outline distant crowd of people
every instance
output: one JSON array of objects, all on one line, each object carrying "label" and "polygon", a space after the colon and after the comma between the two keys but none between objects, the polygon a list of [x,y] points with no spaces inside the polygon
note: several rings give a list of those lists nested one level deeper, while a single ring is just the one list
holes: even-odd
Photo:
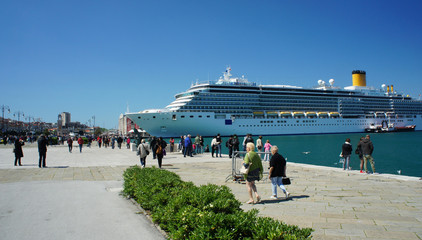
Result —
[{"label": "distant crowd of people", "polygon": [[[264,141],[261,135],[254,141],[252,134],[247,134],[241,142],[238,137],[235,133],[225,142],[225,146],[228,150],[229,159],[233,157],[235,152],[239,152],[241,143],[243,152],[247,152],[243,155],[243,164],[248,170],[244,177],[249,197],[247,204],[257,203],[261,201],[261,197],[258,193],[255,182],[262,179],[264,170],[262,162],[269,161],[269,178],[271,182],[272,195],[270,199],[277,199],[277,189],[280,188],[287,199],[290,195],[283,183],[283,179],[286,178],[286,160],[279,152],[279,148],[271,144],[269,140]],[[170,138],[168,143],[161,137],[152,136],[147,139],[141,139],[137,149],[137,155],[139,155],[141,166],[146,167],[147,156],[152,152],[152,158],[157,160],[160,169],[169,143],[169,152],[180,151],[184,157],[193,157],[197,154],[202,154],[205,152],[210,152],[212,157],[222,157],[222,138],[220,134],[215,135],[210,142],[211,150],[208,144],[205,144],[203,136],[198,135],[194,138],[190,134],[180,137],[177,148],[174,138]],[[82,153],[84,143],[90,148],[93,141],[96,141],[99,148],[106,148],[110,146],[113,150],[117,146],[120,150],[124,142],[129,150],[132,140],[129,136],[124,137],[120,136],[100,136],[94,137],[88,136],[86,138],[69,136],[65,137],[59,137],[59,143],[64,144],[65,139],[68,145],[68,151],[72,154],[73,146],[73,142],[77,141],[80,153]],[[366,162],[370,162],[373,174],[375,172],[375,164],[372,155],[374,147],[368,134],[360,139],[354,152],[360,157],[360,173],[369,173]],[[34,142],[34,137],[9,137],[2,140],[5,144],[13,142],[14,146],[15,161],[14,165],[22,166],[21,158],[24,156],[22,147],[29,141]],[[46,161],[47,147],[49,143],[48,137],[42,134],[36,140],[38,145],[39,159],[39,167],[42,168],[46,167]],[[350,170],[350,161],[353,150],[350,138],[347,138],[342,146],[342,150],[340,156],[344,159],[343,164],[343,170]]]}]

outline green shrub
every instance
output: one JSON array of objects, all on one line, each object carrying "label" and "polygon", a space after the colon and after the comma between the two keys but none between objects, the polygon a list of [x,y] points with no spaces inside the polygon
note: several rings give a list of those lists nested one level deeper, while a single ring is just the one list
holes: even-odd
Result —
[{"label": "green shrub", "polygon": [[170,239],[294,239],[309,239],[313,229],[307,228],[300,229],[296,226],[288,225],[268,217],[258,217],[258,210],[255,209],[245,212],[240,208],[241,204],[235,197],[227,186],[219,186],[210,184],[197,187],[191,182],[183,182],[177,174],[168,171],[155,168],[140,168],[135,166],[127,169],[124,173],[124,195],[135,199],[143,209],[150,210],[153,221],[169,234]]}]

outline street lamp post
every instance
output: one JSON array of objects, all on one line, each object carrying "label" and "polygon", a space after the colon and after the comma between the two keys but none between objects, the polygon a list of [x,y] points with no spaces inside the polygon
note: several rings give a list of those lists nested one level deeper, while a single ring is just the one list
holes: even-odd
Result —
[{"label": "street lamp post", "polygon": [[32,116],[28,116],[25,118],[29,121],[28,126],[28,131],[31,131],[31,119],[35,120],[36,119]]},{"label": "street lamp post", "polygon": [[17,121],[18,126],[18,130],[20,131],[20,127],[19,124],[21,115],[23,118],[24,116],[24,112],[20,111],[18,111],[14,113],[14,116],[16,116],[17,114],[18,118],[18,123]]},{"label": "street lamp post", "polygon": [[1,106],[2,112],[2,132],[4,132],[4,114],[5,110],[9,110],[8,111],[10,114],[10,110],[9,106],[5,105],[3,105]]}]

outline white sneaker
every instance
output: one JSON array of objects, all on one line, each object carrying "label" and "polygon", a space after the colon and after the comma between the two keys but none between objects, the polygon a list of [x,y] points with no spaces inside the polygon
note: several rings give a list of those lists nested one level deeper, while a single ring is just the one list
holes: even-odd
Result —
[{"label": "white sneaker", "polygon": [[290,196],[290,193],[286,191],[285,194],[287,200]]},{"label": "white sneaker", "polygon": [[275,199],[279,199],[275,196],[271,196],[270,199],[277,200]]}]

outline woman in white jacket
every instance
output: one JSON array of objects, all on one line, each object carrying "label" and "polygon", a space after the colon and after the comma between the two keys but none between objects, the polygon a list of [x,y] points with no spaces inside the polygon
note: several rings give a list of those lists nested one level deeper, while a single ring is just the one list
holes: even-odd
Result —
[{"label": "woman in white jacket", "polygon": [[212,157],[214,157],[214,153],[216,152],[216,157],[218,157],[217,146],[218,142],[217,144],[217,138],[218,137],[214,136],[211,143],[212,153]]},{"label": "woman in white jacket", "polygon": [[142,139],[141,142],[138,147],[138,151],[142,168],[145,168],[146,164],[146,158],[149,153],[149,148],[148,144],[146,144],[144,139]]}]

